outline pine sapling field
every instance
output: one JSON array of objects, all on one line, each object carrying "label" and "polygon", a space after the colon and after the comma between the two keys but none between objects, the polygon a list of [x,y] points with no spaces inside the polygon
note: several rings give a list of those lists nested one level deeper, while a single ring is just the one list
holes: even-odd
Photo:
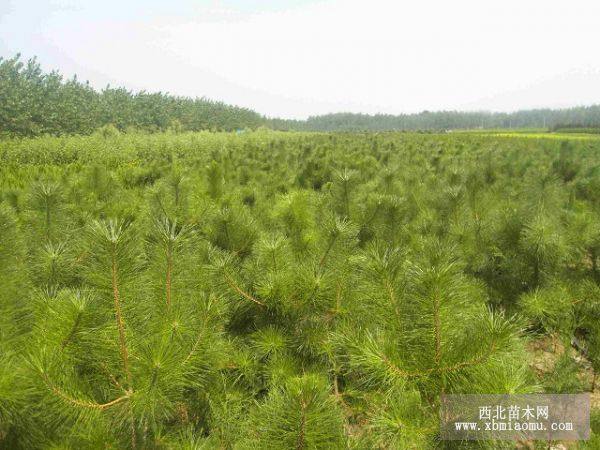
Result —
[{"label": "pine sapling field", "polygon": [[[439,410],[441,393],[592,393],[591,439],[561,448],[599,449],[600,437],[600,139],[544,139],[476,134],[345,133],[333,134],[259,131],[240,133],[121,133],[108,126],[89,136],[21,138],[0,141],[0,449],[361,449],[516,448],[513,441],[452,442],[439,440]],[[520,448],[549,448],[546,442],[529,442]]]}]

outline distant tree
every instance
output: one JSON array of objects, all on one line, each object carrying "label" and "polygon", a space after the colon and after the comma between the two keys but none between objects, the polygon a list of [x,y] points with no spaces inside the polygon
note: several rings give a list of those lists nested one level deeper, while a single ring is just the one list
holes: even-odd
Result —
[{"label": "distant tree", "polygon": [[148,131],[166,131],[176,122],[180,131],[195,131],[207,129],[230,131],[242,128],[257,128],[265,123],[264,118],[254,111],[208,100],[173,96],[162,92],[150,93],[143,91],[135,93],[123,88],[107,87],[100,91],[94,90],[88,82],[80,82],[76,77],[65,81],[57,71],[45,73],[35,57],[25,62],[18,55],[9,59],[0,58],[0,135],[31,136],[46,134],[60,135],[67,134],[89,134],[102,127],[111,124],[121,131],[133,128]]}]

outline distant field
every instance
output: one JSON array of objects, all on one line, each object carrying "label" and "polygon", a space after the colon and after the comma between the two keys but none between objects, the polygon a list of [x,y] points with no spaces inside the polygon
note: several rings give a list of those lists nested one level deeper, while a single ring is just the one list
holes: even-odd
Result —
[{"label": "distant field", "polygon": [[539,128],[521,128],[517,129],[499,128],[491,128],[487,129],[474,129],[452,130],[448,132],[453,133],[458,133],[481,134],[486,134],[500,133],[523,134],[549,133],[547,129]]},{"label": "distant field", "polygon": [[491,130],[467,130],[453,131],[450,133],[455,133],[490,136],[497,137],[504,137],[535,138],[569,140],[593,140],[600,139],[600,134],[591,130],[565,131],[553,131],[538,129],[522,129],[518,130],[508,129],[495,129]]},{"label": "distant field", "polygon": [[596,134],[574,133],[566,133],[544,132],[531,133],[529,132],[492,132],[488,135],[498,137],[516,137],[527,138],[546,139],[569,140],[596,140],[600,139],[600,135]]}]

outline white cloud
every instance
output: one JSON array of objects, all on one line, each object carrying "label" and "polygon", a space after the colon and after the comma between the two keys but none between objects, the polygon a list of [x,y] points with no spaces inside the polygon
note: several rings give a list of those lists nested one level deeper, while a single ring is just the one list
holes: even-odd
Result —
[{"label": "white cloud", "polygon": [[[443,109],[480,108],[503,110],[546,105],[588,104],[600,101],[600,62],[596,57],[596,45],[600,40],[600,31],[595,22],[600,14],[600,3],[588,0],[574,0],[570,2],[509,0],[489,2],[469,0],[442,1],[332,0],[254,14],[231,3],[209,2],[202,8],[178,14],[176,1],[166,15],[164,2],[154,15],[151,1],[145,10],[118,18],[109,12],[96,13],[92,6],[58,11],[44,18],[37,40],[28,43],[49,64],[61,63],[63,70],[76,72],[95,83],[111,83],[194,96],[205,96],[251,107],[270,116],[300,117],[339,110],[393,113]],[[69,7],[70,0],[60,0]]]}]

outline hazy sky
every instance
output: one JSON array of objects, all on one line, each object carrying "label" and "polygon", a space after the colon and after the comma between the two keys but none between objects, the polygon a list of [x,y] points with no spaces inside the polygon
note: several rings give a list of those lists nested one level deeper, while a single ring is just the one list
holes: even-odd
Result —
[{"label": "hazy sky", "polygon": [[501,0],[262,0],[0,0],[0,56],[9,57],[20,51],[25,57],[38,56],[45,69],[57,69],[69,76],[76,74],[99,88],[109,84],[190,96],[203,96],[251,108],[269,116],[296,118],[336,111],[397,113],[445,109],[486,109],[502,111],[542,106],[557,107],[600,103],[600,61],[598,57],[600,4],[597,0]]}]

